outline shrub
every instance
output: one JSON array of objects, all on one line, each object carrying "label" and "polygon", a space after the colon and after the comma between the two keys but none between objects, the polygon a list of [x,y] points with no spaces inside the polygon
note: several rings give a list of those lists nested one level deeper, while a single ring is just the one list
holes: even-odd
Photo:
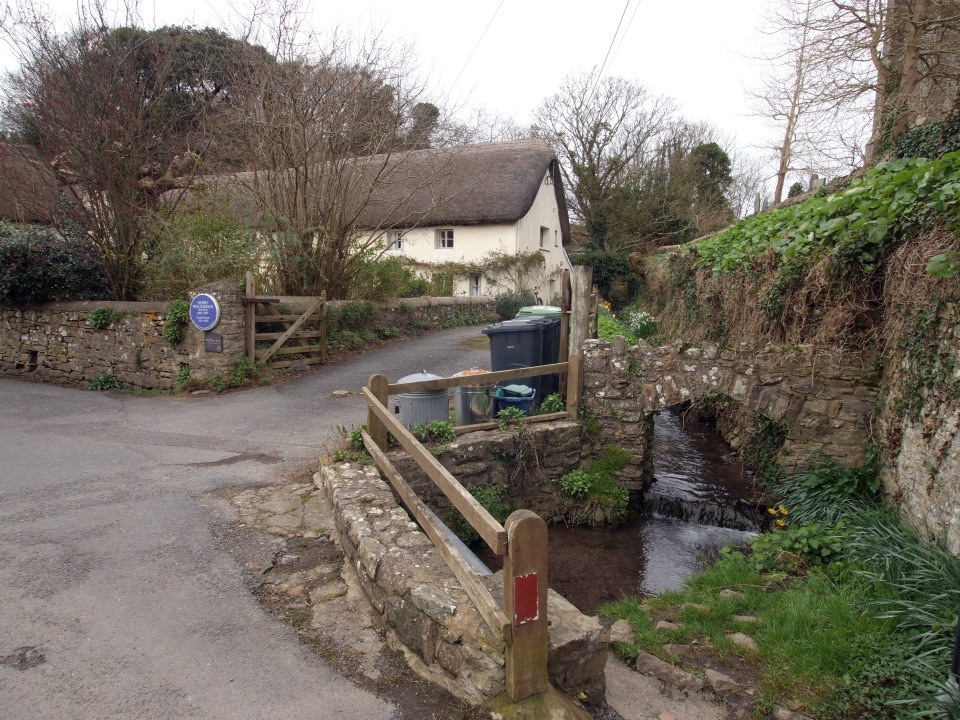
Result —
[{"label": "shrub", "polygon": [[155,227],[146,249],[149,259],[144,268],[144,297],[161,300],[184,295],[188,290],[209,282],[225,279],[241,282],[246,271],[256,266],[256,236],[249,229],[233,220],[212,200],[195,207],[181,207],[169,219]]},{"label": "shrub", "polygon": [[520,308],[536,304],[536,298],[534,294],[526,289],[518,292],[507,292],[499,294],[495,296],[495,311],[498,317],[502,320],[511,319],[515,317]]},{"label": "shrub", "polygon": [[940,121],[926,123],[910,130],[898,141],[895,152],[896,157],[900,158],[909,157],[922,157],[930,159],[937,159],[943,155],[960,149],[960,114],[953,117]]},{"label": "shrub", "polygon": [[622,314],[622,322],[628,330],[632,333],[639,339],[646,340],[656,334],[658,327],[656,320],[647,312],[637,309],[626,309]]},{"label": "shrub", "polygon": [[586,498],[594,484],[594,476],[584,470],[575,470],[561,477],[559,483],[563,496],[574,500]]},{"label": "shrub", "polygon": [[88,389],[100,391],[111,390],[122,388],[120,382],[113,376],[107,373],[103,373],[92,380],[88,384]]},{"label": "shrub", "polygon": [[450,442],[456,438],[456,434],[454,430],[454,425],[448,421],[432,421],[428,423],[419,422],[411,431],[421,442]]},{"label": "shrub", "polygon": [[539,407],[538,412],[546,414],[549,413],[561,412],[565,410],[565,400],[557,393],[551,393],[544,398]]},{"label": "shrub", "polygon": [[356,331],[365,330],[372,319],[374,311],[373,305],[370,302],[362,301],[348,303],[339,308],[339,312],[337,318],[337,323],[341,331],[344,330],[358,332]]},{"label": "shrub", "polygon": [[362,300],[385,300],[393,298],[402,298],[419,297],[425,295],[429,288],[429,282],[420,276],[406,259],[398,257],[383,257],[364,263],[351,282],[351,296]]},{"label": "shrub", "polygon": [[241,387],[249,385],[253,376],[253,368],[247,356],[244,355],[237,359],[231,372],[228,383],[230,387]]},{"label": "shrub", "polygon": [[93,328],[99,330],[105,329],[110,325],[113,320],[113,311],[109,308],[98,308],[90,312],[88,319],[88,324]]},{"label": "shrub", "polygon": [[185,300],[179,299],[169,304],[163,330],[163,336],[170,344],[175,345],[183,341],[183,329],[189,321],[189,305]]},{"label": "shrub", "polygon": [[21,306],[51,301],[96,299],[110,297],[107,283],[95,260],[90,257],[88,248],[79,241],[59,234],[54,230],[32,227],[24,227],[0,222],[0,303]]}]

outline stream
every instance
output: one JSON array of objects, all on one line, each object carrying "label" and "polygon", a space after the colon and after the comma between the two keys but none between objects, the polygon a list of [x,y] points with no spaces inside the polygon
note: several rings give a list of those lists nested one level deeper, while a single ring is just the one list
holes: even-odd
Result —
[{"label": "stream", "polygon": [[757,530],[760,517],[747,501],[753,495],[751,481],[715,428],[688,417],[685,422],[679,409],[660,412],[656,419],[653,450],[655,480],[643,495],[642,510],[624,524],[612,529],[556,525],[549,528],[549,585],[586,613],[595,613],[601,604],[628,595],[644,596],[680,588],[684,579],[700,570],[719,548],[730,543],[741,544]]}]

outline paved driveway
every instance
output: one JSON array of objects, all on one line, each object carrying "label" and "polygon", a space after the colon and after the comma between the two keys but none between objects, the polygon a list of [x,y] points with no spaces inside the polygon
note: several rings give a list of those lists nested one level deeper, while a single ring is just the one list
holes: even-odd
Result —
[{"label": "paved driveway", "polygon": [[364,420],[362,401],[357,397],[334,399],[333,390],[360,388],[371,373],[382,372],[392,380],[422,369],[444,375],[475,365],[488,366],[488,353],[461,345],[480,331],[467,327],[397,344],[365,354],[339,367],[324,368],[279,386],[217,396],[134,398],[0,379],[0,661],[0,716],[7,718],[352,718],[390,718],[394,708],[334,673],[316,654],[298,644],[294,631],[267,617],[245,587],[236,561],[211,531],[207,514],[194,498],[221,486],[276,481],[295,467],[315,460],[339,423],[349,426]]}]

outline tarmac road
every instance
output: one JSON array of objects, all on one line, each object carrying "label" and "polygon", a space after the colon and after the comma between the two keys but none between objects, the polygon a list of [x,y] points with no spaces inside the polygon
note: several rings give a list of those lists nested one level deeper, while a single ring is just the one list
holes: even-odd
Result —
[{"label": "tarmac road", "polygon": [[334,673],[317,654],[299,644],[294,631],[267,616],[242,582],[242,570],[211,529],[207,513],[194,498],[222,486],[277,482],[298,466],[314,462],[341,423],[349,427],[365,419],[361,398],[331,398],[334,389],[359,389],[374,372],[394,380],[423,369],[443,376],[473,366],[489,366],[488,351],[465,348],[460,342],[479,335],[476,327],[443,332],[369,351],[341,366],[321,368],[284,384],[222,395],[144,398],[71,389],[0,378],[0,716],[9,720],[51,718],[292,718],[365,720],[392,717],[393,707]]}]

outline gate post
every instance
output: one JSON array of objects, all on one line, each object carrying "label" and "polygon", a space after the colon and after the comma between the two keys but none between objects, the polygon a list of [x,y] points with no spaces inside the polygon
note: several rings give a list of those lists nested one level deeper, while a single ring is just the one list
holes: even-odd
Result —
[{"label": "gate post", "polygon": [[255,295],[254,276],[250,270],[245,273],[245,296],[244,300],[245,306],[244,310],[245,314],[245,347],[246,355],[251,365],[255,365],[256,360],[255,339],[255,312],[256,306],[252,299]]},{"label": "gate post", "polygon": [[547,664],[549,643],[547,607],[547,526],[543,519],[530,510],[517,510],[506,519],[507,551],[504,563],[504,610],[512,625],[511,642],[507,643],[505,655],[505,681],[507,695],[515,702],[547,691],[549,687]]}]

